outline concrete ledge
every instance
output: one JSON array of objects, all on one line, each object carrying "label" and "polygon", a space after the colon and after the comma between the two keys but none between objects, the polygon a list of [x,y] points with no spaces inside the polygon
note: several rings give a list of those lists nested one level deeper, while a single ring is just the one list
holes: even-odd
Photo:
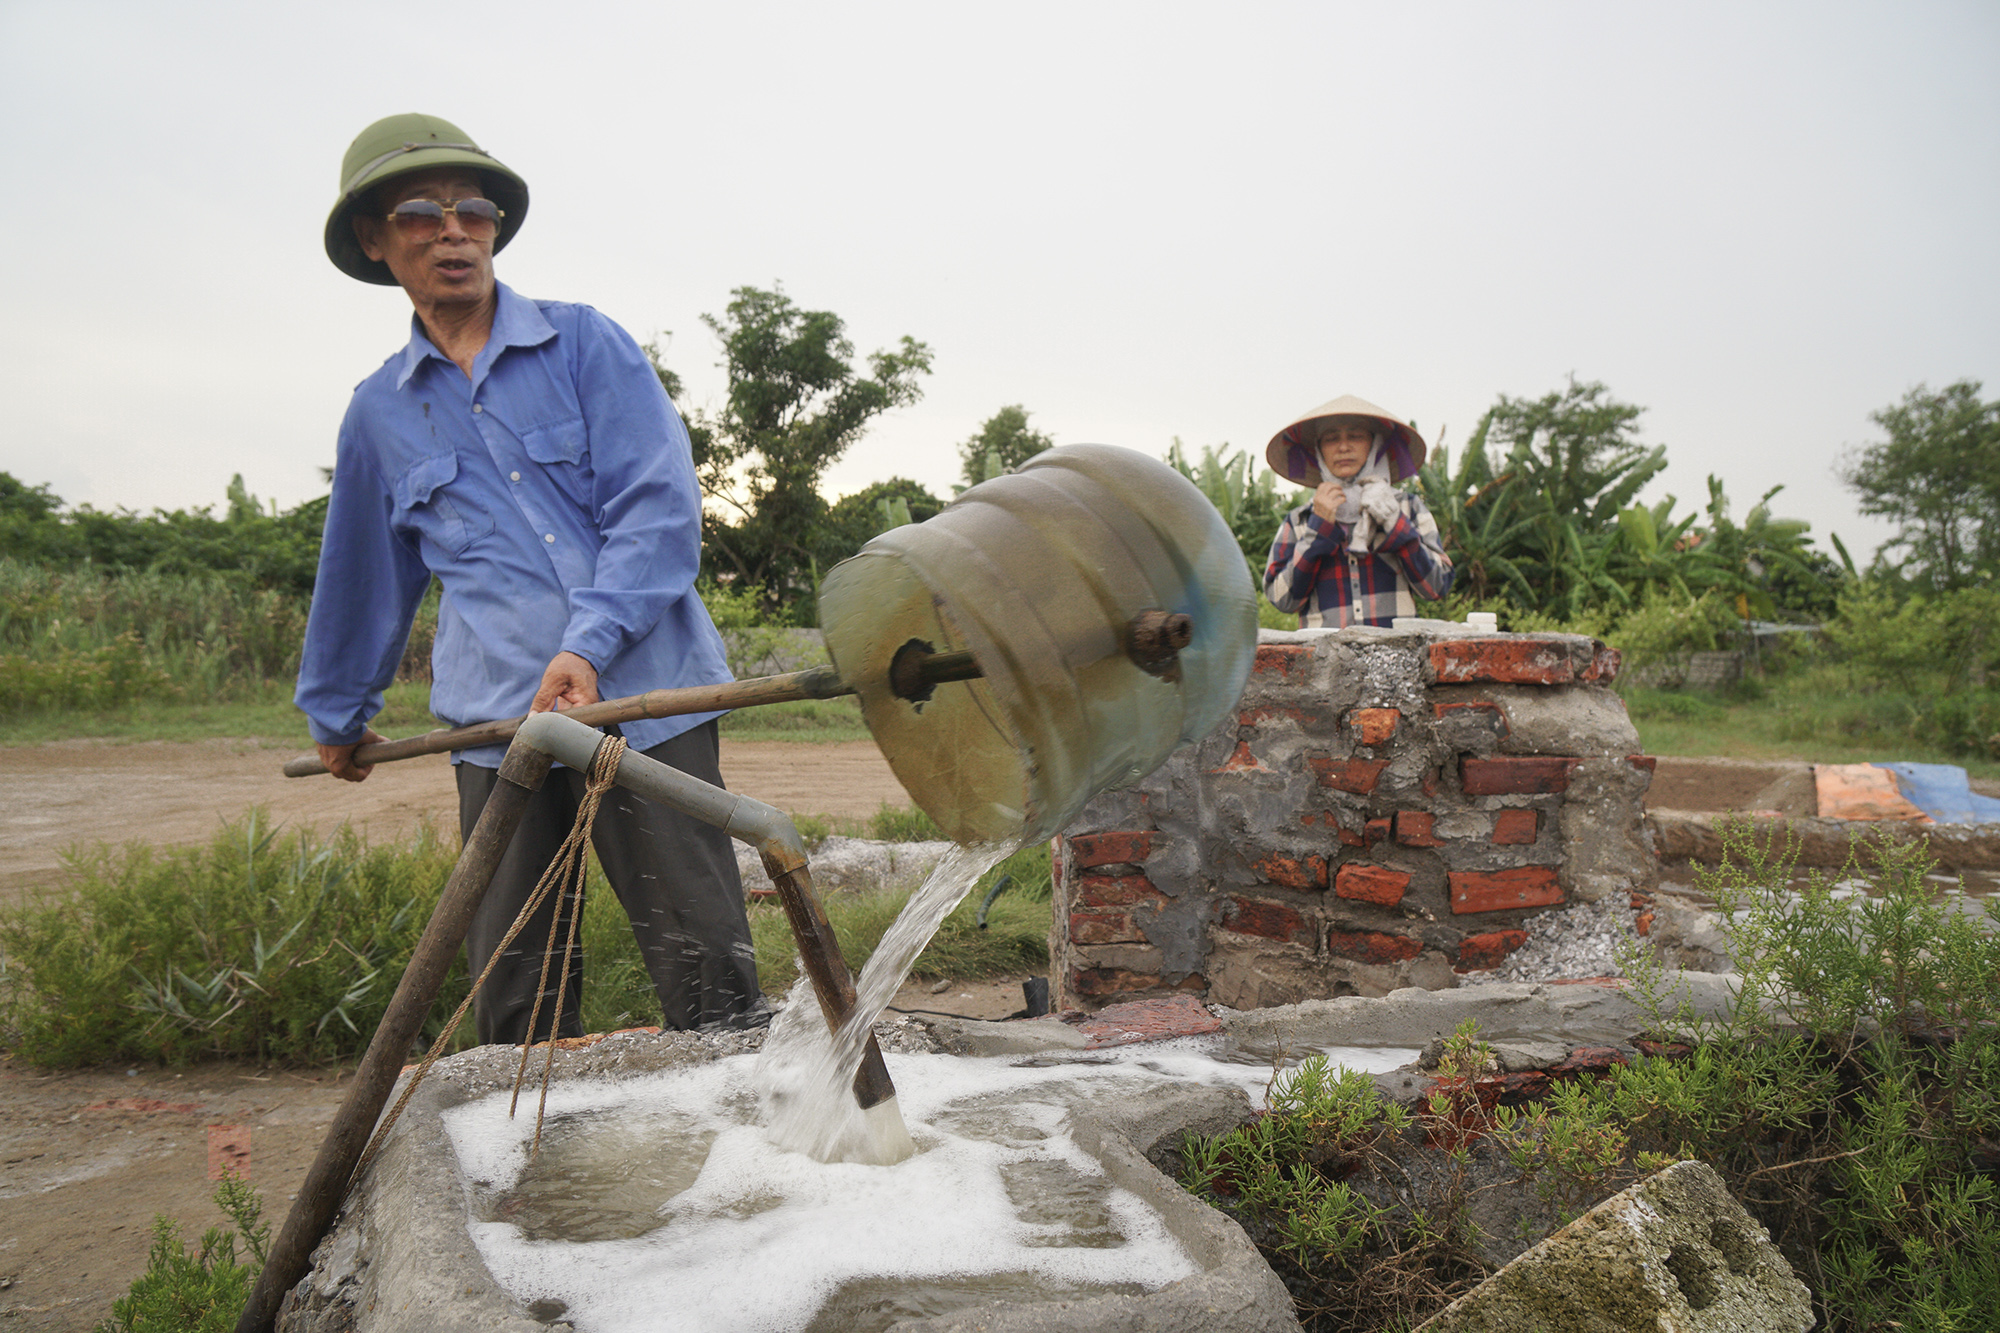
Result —
[{"label": "concrete ledge", "polygon": [[1718,825],[1726,821],[1748,821],[1760,847],[1776,839],[1781,847],[1788,831],[1800,841],[1799,866],[1839,870],[1865,841],[1924,845],[1942,871],[2000,870],[2000,824],[1950,825],[1912,825],[1805,817],[1779,818],[1655,809],[1646,813],[1646,825],[1657,855],[1665,860],[1687,860],[1716,865],[1721,859],[1722,843]]}]

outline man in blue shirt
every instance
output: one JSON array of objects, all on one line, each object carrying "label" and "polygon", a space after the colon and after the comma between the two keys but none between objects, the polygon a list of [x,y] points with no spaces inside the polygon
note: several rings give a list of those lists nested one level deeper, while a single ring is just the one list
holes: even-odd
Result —
[{"label": "man in blue shirt", "polygon": [[[628,333],[588,306],[524,299],[494,279],[492,256],[516,235],[528,205],[526,183],[445,120],[406,114],[375,123],[349,148],[324,240],[334,265],[359,280],[402,287],[416,309],[408,343],[358,386],[342,424],[321,557],[296,696],[328,770],[349,782],[368,775],[352,758],[396,673],[415,610],[434,575],[443,587],[433,661],[432,711],[454,726],[646,691],[732,680],[720,638],[694,590],[700,551],[700,497],[686,431],[646,358]],[[723,832],[613,788],[601,805],[593,839],[606,873],[627,911],[670,1027],[758,1023],[765,1015],[733,848]],[[573,823],[583,776],[558,769],[536,796],[467,936],[473,974],[485,966]],[[509,946],[475,1004],[482,1042],[544,1040],[558,1009],[554,966],[535,1033],[527,1032],[548,939],[571,933],[548,904]],[[716,713],[629,723],[622,731],[631,747],[720,786]],[[462,831],[468,836],[495,782],[501,746],[455,753]],[[580,1035],[581,957],[576,958],[555,1035]]]}]

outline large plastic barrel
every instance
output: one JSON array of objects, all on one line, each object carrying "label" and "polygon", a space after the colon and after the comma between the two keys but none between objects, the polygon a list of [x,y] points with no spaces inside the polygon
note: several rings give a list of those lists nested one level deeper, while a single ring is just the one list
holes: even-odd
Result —
[{"label": "large plastic barrel", "polygon": [[[1173,469],[1134,451],[1105,445],[1074,445],[1044,451],[1015,472],[973,487],[934,519],[884,532],[824,577],[819,600],[826,645],[843,679],[857,685],[866,722],[891,767],[916,804],[957,841],[1045,838],[1061,830],[1099,791],[1139,781],[1181,744],[1203,735],[1235,706],[1249,672],[1256,644],[1255,591],[1239,547],[1220,515],[1195,486]],[[943,684],[921,703],[897,697],[888,682],[896,652],[915,641],[941,652],[971,651],[982,673],[979,679]],[[1187,614],[1193,637],[1164,676],[1142,668],[1127,651],[1130,624],[1148,611]]]}]

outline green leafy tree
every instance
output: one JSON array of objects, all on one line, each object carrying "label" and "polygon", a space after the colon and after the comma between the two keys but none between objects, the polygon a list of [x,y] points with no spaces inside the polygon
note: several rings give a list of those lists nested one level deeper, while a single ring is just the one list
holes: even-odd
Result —
[{"label": "green leafy tree", "polygon": [[1224,453],[1228,445],[1204,446],[1199,461],[1190,461],[1181,439],[1174,437],[1166,461],[1198,487],[1223,518],[1237,540],[1254,577],[1261,582],[1277,530],[1286,510],[1305,502],[1309,492],[1294,489],[1243,449]]},{"label": "green leafy tree", "polygon": [[1666,466],[1664,445],[1648,449],[1636,441],[1637,421],[1645,409],[1616,401],[1602,383],[1571,378],[1566,388],[1532,400],[1503,396],[1481,419],[1471,446],[1505,450],[1504,470],[1516,477],[1505,499],[1527,523],[1514,534],[1512,563],[1535,593],[1536,609],[1574,616],[1595,605],[1629,606],[1634,600],[1610,569],[1620,512],[1629,507],[1645,484]]},{"label": "green leafy tree", "polygon": [[[819,572],[815,555],[829,507],[817,490],[821,477],[881,413],[917,400],[920,377],[930,372],[931,352],[926,345],[905,335],[894,350],[871,352],[860,370],[842,320],[831,312],[800,309],[780,288],[767,289],[737,287],[723,315],[703,317],[722,345],[729,386],[720,411],[686,413],[705,500],[705,559],[712,574],[742,587],[756,586],[768,609],[806,610],[794,604],[810,598]],[[679,380],[660,363],[655,345],[655,364],[671,394]]]},{"label": "green leafy tree", "polygon": [[959,447],[964,485],[968,487],[1016,468],[1036,454],[1054,446],[1053,438],[1029,428],[1029,413],[1022,405],[1004,406],[985,422],[976,433]]},{"label": "green leafy tree", "polygon": [[1899,403],[1870,415],[1888,438],[1865,446],[1847,460],[1842,479],[1858,493],[1861,512],[1896,522],[1898,534],[1883,548],[1903,551],[1898,571],[1935,588],[1958,588],[1993,579],[2000,570],[2000,402],[1981,402],[1981,382],[1963,379],[1935,392],[1920,384]]},{"label": "green leafy tree", "polygon": [[215,573],[237,586],[274,590],[305,597],[313,589],[327,497],[319,497],[287,512],[249,494],[240,475],[230,480],[227,516],[218,518],[209,507],[142,514],[130,510],[100,511],[87,505],[63,512],[61,499],[45,485],[30,487],[0,472],[0,554],[34,565],[66,569],[84,565],[107,571],[147,571],[173,575]]},{"label": "green leafy tree", "polygon": [[[821,523],[814,557],[821,570],[849,557],[874,536],[899,522],[923,522],[939,513],[946,503],[916,482],[899,476],[875,483],[832,504]],[[884,515],[885,508],[898,515],[894,522]]]}]

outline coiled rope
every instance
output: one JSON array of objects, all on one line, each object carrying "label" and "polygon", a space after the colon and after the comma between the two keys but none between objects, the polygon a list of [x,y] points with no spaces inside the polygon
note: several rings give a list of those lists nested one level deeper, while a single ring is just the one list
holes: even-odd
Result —
[{"label": "coiled rope", "polygon": [[[398,1100],[372,1135],[349,1180],[358,1179],[369,1166],[408,1102],[452,1039],[477,994],[515,938],[553,892],[557,903],[556,921],[561,919],[561,906],[566,898],[573,903],[556,994],[556,1012],[551,1022],[530,1160],[537,1155],[542,1131],[564,995],[583,910],[587,856],[594,824],[603,797],[613,785],[627,742],[620,736],[608,736],[596,753],[572,829],[450,1021],[426,1053]],[[553,928],[546,947],[527,1034],[531,1039],[538,1023],[556,943]],[[522,1044],[508,1113],[513,1116],[524,1081],[531,1044]]]}]

